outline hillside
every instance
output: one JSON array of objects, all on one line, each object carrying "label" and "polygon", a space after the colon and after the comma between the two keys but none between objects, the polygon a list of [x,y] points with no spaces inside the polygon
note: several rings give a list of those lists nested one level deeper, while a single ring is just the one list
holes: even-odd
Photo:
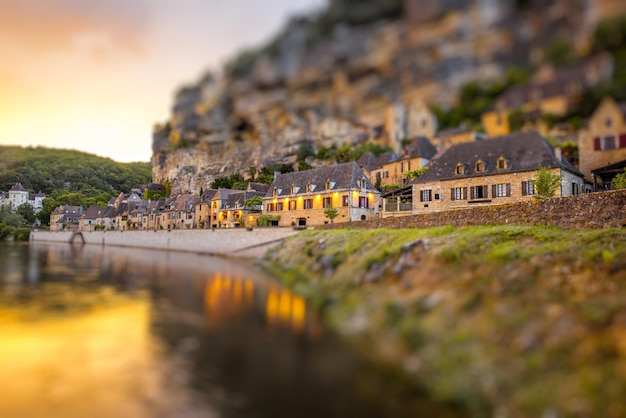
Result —
[{"label": "hillside", "polygon": [[[626,12],[626,4],[609,0],[523,0],[449,0],[438,2],[422,0],[330,0],[327,8],[317,14],[292,18],[276,36],[258,47],[238,54],[221,71],[207,72],[197,81],[182,88],[176,94],[170,118],[156,126],[153,136],[153,178],[156,183],[171,179],[173,192],[197,192],[220,175],[246,171],[251,165],[258,170],[269,162],[295,163],[299,149],[311,149],[314,153],[323,148],[372,142],[399,150],[402,139],[418,135],[431,136],[437,128],[437,122],[425,117],[425,104],[445,110],[438,113],[440,125],[452,125],[476,119],[508,85],[521,81],[536,66],[547,61],[564,62],[571,57],[580,58],[592,52],[592,38],[597,25],[601,20]],[[448,113],[461,102],[467,102],[465,111]]]},{"label": "hillside", "polygon": [[133,185],[150,183],[151,179],[151,168],[149,163],[119,163],[109,159],[77,151],[47,148],[43,147],[25,148],[14,146],[0,146],[0,191],[7,191],[17,182],[21,183],[25,189],[35,192],[41,191],[47,195],[57,194],[61,192],[81,192],[87,194],[105,192],[116,196],[120,191],[128,192]]}]

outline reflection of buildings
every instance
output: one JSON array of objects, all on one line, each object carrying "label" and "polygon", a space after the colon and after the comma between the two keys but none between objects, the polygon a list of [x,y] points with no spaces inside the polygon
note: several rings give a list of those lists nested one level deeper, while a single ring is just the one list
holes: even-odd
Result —
[{"label": "reflection of buildings", "polygon": [[305,300],[301,297],[293,294],[287,290],[279,288],[275,285],[262,286],[255,286],[255,282],[248,278],[234,278],[224,273],[217,273],[207,280],[205,290],[205,313],[210,324],[221,323],[236,315],[240,315],[246,312],[264,310],[266,324],[273,328],[286,328],[296,332],[314,331],[313,322],[307,312]]}]

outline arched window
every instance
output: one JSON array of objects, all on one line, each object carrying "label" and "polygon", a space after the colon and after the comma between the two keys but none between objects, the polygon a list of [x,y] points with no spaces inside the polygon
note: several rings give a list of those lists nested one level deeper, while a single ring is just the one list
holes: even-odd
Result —
[{"label": "arched window", "polygon": [[460,175],[464,174],[465,173],[465,169],[463,164],[459,163],[456,166],[455,170],[455,174]]},{"label": "arched window", "polygon": [[497,167],[499,170],[503,170],[508,168],[508,164],[505,158],[501,156],[497,161]]},{"label": "arched window", "polygon": [[475,167],[475,171],[478,172],[484,172],[485,170],[485,164],[482,160],[478,160],[476,163]]}]

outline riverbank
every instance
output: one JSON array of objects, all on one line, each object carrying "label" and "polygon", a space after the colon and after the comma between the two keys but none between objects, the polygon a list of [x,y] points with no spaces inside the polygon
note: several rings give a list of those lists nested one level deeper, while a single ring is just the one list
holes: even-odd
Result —
[{"label": "riverbank", "polygon": [[285,241],[265,255],[260,262],[286,285],[320,308],[327,323],[370,355],[400,368],[439,400],[463,403],[478,416],[534,417],[539,416],[626,416],[626,287],[626,231],[622,229],[568,230],[538,226],[507,225],[456,228],[451,226],[427,229],[398,229],[306,231]]},{"label": "riverbank", "polygon": [[261,256],[272,246],[298,232],[290,228],[257,228],[250,230],[243,229],[205,229],[158,231],[86,231],[77,234],[69,232],[31,231],[30,240],[34,242],[56,242],[95,245],[107,245],[123,247],[189,252],[201,254],[253,259]]}]

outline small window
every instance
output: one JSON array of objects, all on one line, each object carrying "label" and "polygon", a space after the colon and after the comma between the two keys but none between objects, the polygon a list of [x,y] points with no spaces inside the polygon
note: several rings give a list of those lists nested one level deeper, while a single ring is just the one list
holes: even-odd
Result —
[{"label": "small window", "polygon": [[465,172],[465,170],[463,164],[459,163],[456,166],[455,170],[455,174],[460,175],[464,174]]},{"label": "small window", "polygon": [[296,187],[294,183],[292,183],[290,193],[292,195],[296,193],[295,191]]},{"label": "small window", "polygon": [[278,194],[278,188],[276,187],[274,187],[273,192],[273,196],[277,196]]},{"label": "small window", "polygon": [[312,209],[313,207],[313,200],[311,199],[304,199],[304,209]]},{"label": "small window", "polygon": [[510,183],[499,183],[501,184],[496,184],[492,186],[493,190],[492,191],[493,197],[510,197],[511,195],[511,187]]},{"label": "small window", "polygon": [[311,184],[309,181],[306,186],[306,192],[309,193],[312,191],[311,188]]},{"label": "small window", "polygon": [[478,160],[476,163],[475,170],[477,172],[484,172],[485,170],[485,165],[483,161],[482,160]]},{"label": "small window", "polygon": [[290,200],[289,203],[289,210],[296,210],[297,208],[297,201],[295,200]]},{"label": "small window", "polygon": [[367,196],[360,196],[359,199],[359,208],[369,208],[369,202]]},{"label": "small window", "polygon": [[508,165],[506,160],[504,157],[500,157],[497,162],[497,167],[499,170],[503,170],[508,168]]},{"label": "small window", "polygon": [[432,201],[432,190],[428,189],[424,189],[426,190],[421,190],[420,195],[420,201],[423,202],[427,202]]},{"label": "small window", "polygon": [[344,207],[348,207],[349,205],[349,195],[343,195],[342,198],[342,206]]},{"label": "small window", "polygon": [[323,200],[323,208],[327,208],[332,207],[332,202],[331,197],[324,197]]},{"label": "small window", "polygon": [[325,184],[325,188],[326,190],[330,190],[331,186],[331,182],[330,179],[327,179]]},{"label": "small window", "polygon": [[278,202],[276,205],[276,211],[283,211],[283,202]]}]

